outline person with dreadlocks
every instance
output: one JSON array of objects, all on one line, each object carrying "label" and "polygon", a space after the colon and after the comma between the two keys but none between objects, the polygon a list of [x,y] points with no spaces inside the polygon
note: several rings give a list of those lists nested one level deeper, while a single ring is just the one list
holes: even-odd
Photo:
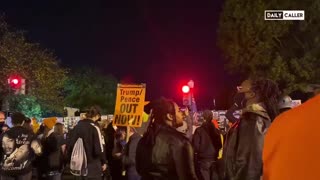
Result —
[{"label": "person with dreadlocks", "polygon": [[224,172],[225,180],[260,180],[262,173],[262,153],[265,135],[268,128],[275,117],[279,114],[277,105],[280,94],[277,84],[270,80],[266,79],[260,80],[247,80],[243,82],[239,93],[243,93],[246,100],[246,104],[242,114],[239,120],[233,124],[227,135],[223,156],[224,158]]},{"label": "person with dreadlocks", "polygon": [[182,180],[197,180],[194,165],[194,153],[190,142],[184,135],[175,129],[183,124],[183,113],[180,109],[177,104],[170,100],[163,98],[159,98],[161,99],[151,102],[150,124],[149,125],[147,131],[138,143],[136,155],[136,165],[137,171],[141,176],[143,180],[159,180],[163,179]]}]

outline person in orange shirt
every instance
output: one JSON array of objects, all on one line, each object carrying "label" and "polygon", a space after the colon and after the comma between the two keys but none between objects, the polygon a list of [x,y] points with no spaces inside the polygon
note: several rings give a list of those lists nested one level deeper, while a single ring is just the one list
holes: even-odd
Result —
[{"label": "person in orange shirt", "polygon": [[316,180],[320,179],[319,169],[320,155],[319,157],[320,147],[320,135],[319,131],[320,123],[319,119],[320,101],[320,95],[317,96],[296,108],[283,113],[274,120],[265,138],[265,141],[263,153],[263,180]]}]

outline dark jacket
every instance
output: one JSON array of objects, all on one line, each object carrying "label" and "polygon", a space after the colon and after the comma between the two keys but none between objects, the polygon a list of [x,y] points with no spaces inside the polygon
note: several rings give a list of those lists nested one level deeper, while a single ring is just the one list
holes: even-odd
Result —
[{"label": "dark jacket", "polygon": [[112,124],[113,123],[109,123],[106,129],[104,129],[105,139],[106,149],[105,153],[107,161],[108,161],[108,165],[111,166],[112,166],[113,157],[112,156],[112,151],[114,147],[115,134],[116,132],[113,127]]},{"label": "dark jacket", "polygon": [[136,153],[137,145],[140,139],[141,139],[141,135],[137,134],[139,133],[134,133],[129,139],[129,140],[125,147],[124,151],[124,155],[122,161],[123,164],[127,172],[127,174],[128,176],[133,175],[138,175],[137,171],[136,170],[136,163],[135,159],[136,157]]},{"label": "dark jacket", "polygon": [[222,145],[221,138],[218,130],[214,127],[213,123],[209,122],[205,122],[202,126],[196,129],[195,132],[193,136],[192,143],[194,148],[196,160],[210,159],[211,160],[217,160],[219,149],[221,149]]},{"label": "dark jacket", "polygon": [[177,131],[173,128],[169,126],[165,125],[157,125],[157,130],[153,130],[155,136],[153,145],[148,144],[145,140],[148,138],[148,133],[139,141],[137,149],[136,158],[136,165],[138,173],[142,176],[142,179],[155,180],[162,180],[166,179],[179,180],[196,180],[197,178],[195,173],[194,162],[193,150],[191,144],[187,138],[181,133]]},{"label": "dark jacket", "polygon": [[223,156],[225,165],[225,176],[227,180],[260,180],[260,176],[262,175],[262,154],[264,139],[267,129],[270,125],[271,121],[268,115],[264,109],[261,105],[255,104],[245,109],[239,121],[238,121],[232,126],[227,135]]},{"label": "dark jacket", "polygon": [[41,142],[41,143],[43,147],[43,153],[39,159],[38,170],[42,173],[48,173],[54,171],[56,171],[60,172],[63,168],[64,159],[61,146],[65,144],[65,141],[62,136],[57,135],[56,133],[51,131],[48,132],[51,133],[47,136],[49,137],[44,137]]},{"label": "dark jacket", "polygon": [[94,121],[87,119],[83,120],[80,120],[76,126],[75,126],[71,135],[70,142],[68,146],[68,157],[70,160],[73,149],[73,148],[78,138],[82,138],[83,140],[84,145],[86,153],[88,166],[88,177],[97,177],[101,176],[102,170],[102,166],[101,159],[103,151],[103,145],[100,141],[99,133],[94,124]]}]

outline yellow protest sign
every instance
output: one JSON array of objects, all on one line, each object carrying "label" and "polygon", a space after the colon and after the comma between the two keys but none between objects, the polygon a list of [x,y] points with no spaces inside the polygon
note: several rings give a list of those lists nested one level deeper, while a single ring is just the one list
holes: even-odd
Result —
[{"label": "yellow protest sign", "polygon": [[141,126],[142,124],[145,101],[146,85],[144,84],[139,84],[135,85],[131,84],[118,84],[117,91],[116,101],[115,112],[114,116],[113,125],[120,126],[142,127]]}]

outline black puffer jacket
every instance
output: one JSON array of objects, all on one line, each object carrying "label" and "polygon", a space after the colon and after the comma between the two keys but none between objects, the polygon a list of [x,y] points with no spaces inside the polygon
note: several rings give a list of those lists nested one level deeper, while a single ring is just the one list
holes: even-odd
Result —
[{"label": "black puffer jacket", "polygon": [[224,172],[226,180],[260,180],[260,176],[262,175],[262,154],[264,139],[267,129],[270,125],[271,121],[268,115],[265,110],[260,104],[255,104],[245,109],[242,116],[239,121],[234,124],[228,132],[223,155],[225,166]]},{"label": "black puffer jacket", "polygon": [[141,139],[138,144],[136,158],[136,165],[138,173],[141,175],[143,180],[196,180],[197,178],[195,173],[194,162],[193,150],[191,144],[187,138],[181,133],[177,131],[171,127],[164,125],[159,125],[158,130],[155,131],[155,141],[153,146],[145,143],[146,135]]}]

